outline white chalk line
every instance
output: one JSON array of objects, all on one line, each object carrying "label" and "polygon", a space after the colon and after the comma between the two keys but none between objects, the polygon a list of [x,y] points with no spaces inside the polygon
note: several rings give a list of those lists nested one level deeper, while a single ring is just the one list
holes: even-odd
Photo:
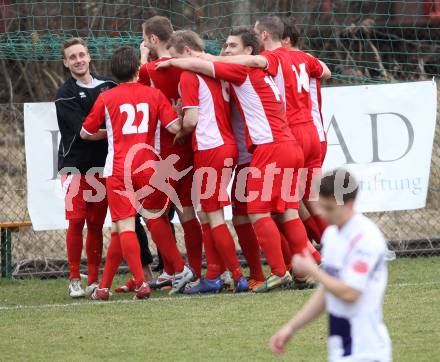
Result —
[{"label": "white chalk line", "polygon": [[[258,297],[262,295],[270,295],[270,293],[261,294],[251,293],[241,293],[237,294],[231,293],[223,293],[219,294],[206,294],[190,296],[160,297],[153,297],[143,301],[130,299],[107,301],[74,302],[62,304],[58,303],[49,304],[31,305],[0,306],[0,311],[7,311],[31,309],[54,309],[61,308],[82,307],[116,305],[159,302],[170,301],[187,301],[200,299],[200,300],[223,297]],[[430,281],[432,282],[408,283],[402,283],[390,284],[387,289],[396,288],[415,286],[421,286],[436,285],[440,284],[440,281]],[[282,293],[295,293],[309,291],[310,290],[284,290]],[[281,291],[277,292],[281,293]]]}]

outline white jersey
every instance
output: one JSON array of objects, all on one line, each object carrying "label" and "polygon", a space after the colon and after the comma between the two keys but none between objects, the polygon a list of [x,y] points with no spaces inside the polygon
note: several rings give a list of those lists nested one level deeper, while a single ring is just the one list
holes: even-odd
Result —
[{"label": "white jersey", "polygon": [[323,250],[323,269],[329,274],[341,280],[351,287],[358,290],[362,293],[359,299],[353,303],[344,302],[329,292],[325,292],[326,307],[329,314],[329,336],[328,341],[329,361],[334,362],[388,362],[392,360],[391,353],[391,343],[387,329],[383,322],[382,304],[387,281],[387,268],[385,259],[387,251],[386,241],[377,226],[370,220],[362,214],[356,214],[340,229],[335,226],[329,226],[325,231],[322,238]]}]

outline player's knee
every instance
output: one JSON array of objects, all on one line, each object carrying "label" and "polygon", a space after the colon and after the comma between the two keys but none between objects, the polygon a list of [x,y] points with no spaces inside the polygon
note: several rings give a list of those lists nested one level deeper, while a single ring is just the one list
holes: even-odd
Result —
[{"label": "player's knee", "polygon": [[213,228],[225,223],[224,215],[223,213],[223,209],[220,209],[218,210],[206,213],[210,225],[212,229]]},{"label": "player's knee", "polygon": [[75,219],[69,220],[69,229],[73,229],[78,230],[78,229],[82,230],[84,226],[85,222],[85,218],[81,218],[79,219]]},{"label": "player's knee", "polygon": [[161,217],[146,219],[148,220],[144,220],[148,229],[148,230],[152,230],[155,226],[163,224],[164,222],[168,223],[169,222],[167,216],[159,216]]}]

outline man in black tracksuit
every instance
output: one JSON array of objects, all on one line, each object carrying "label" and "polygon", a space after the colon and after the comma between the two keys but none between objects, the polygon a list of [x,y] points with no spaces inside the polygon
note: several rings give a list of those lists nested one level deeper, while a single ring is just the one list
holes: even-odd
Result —
[{"label": "man in black tracksuit", "polygon": [[[64,65],[70,72],[70,77],[58,90],[55,101],[58,124],[61,135],[58,156],[58,168],[61,178],[65,195],[66,217],[69,223],[66,237],[67,253],[69,268],[69,295],[73,298],[81,297],[91,294],[97,285],[99,267],[101,262],[103,237],[102,230],[107,210],[107,201],[105,193],[105,179],[99,176],[105,166],[108,149],[107,140],[91,141],[82,140],[79,136],[83,121],[90,111],[99,94],[117,85],[114,81],[90,73],[89,65],[91,60],[86,43],[81,38],[72,38],[64,43],[62,51]],[[80,264],[83,245],[82,233],[85,222],[87,226],[86,249],[88,269],[88,286],[85,291],[81,286],[80,277]],[[141,248],[144,253],[144,261],[150,264],[152,260],[147,245]],[[146,244],[146,233],[141,239]]]}]

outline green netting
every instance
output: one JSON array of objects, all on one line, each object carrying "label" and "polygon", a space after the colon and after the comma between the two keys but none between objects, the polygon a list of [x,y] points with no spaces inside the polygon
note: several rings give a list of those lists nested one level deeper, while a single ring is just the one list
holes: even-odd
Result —
[{"label": "green netting", "polygon": [[303,30],[302,47],[314,53],[329,64],[336,78],[345,81],[379,81],[425,79],[440,74],[440,1],[381,1],[311,0],[307,1],[265,0],[252,0],[158,1],[116,1],[112,2],[94,1],[4,1],[0,11],[2,17],[0,21],[0,59],[21,60],[60,60],[60,44],[68,37],[79,36],[86,38],[90,45],[90,50],[94,59],[108,59],[116,46],[127,45],[138,46],[141,40],[141,23],[149,17],[156,14],[169,17],[176,29],[189,28],[199,32],[205,40],[208,52],[217,53],[232,26],[253,24],[257,18],[267,14],[276,14],[280,16],[295,16],[298,26]]}]

